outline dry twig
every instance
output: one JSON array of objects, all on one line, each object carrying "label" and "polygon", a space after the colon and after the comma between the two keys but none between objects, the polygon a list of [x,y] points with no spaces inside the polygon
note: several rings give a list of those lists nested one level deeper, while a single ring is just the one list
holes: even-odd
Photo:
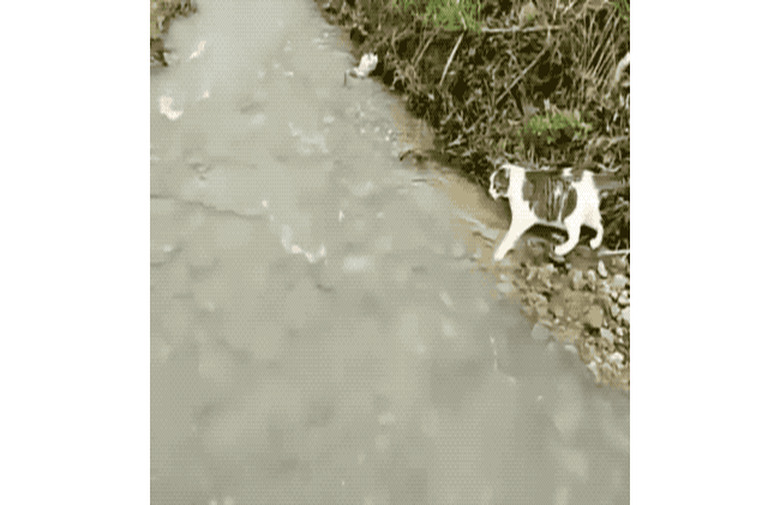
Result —
[{"label": "dry twig", "polygon": [[515,26],[504,28],[493,28],[483,27],[482,30],[483,33],[511,33],[515,32],[526,33],[530,33],[540,31],[552,31],[557,30],[563,27],[559,25],[555,25],[553,26],[537,26],[527,27]]},{"label": "dry twig", "polygon": [[461,43],[465,33],[461,33],[447,61],[442,74],[441,78],[439,82],[439,88],[443,85],[447,72],[459,47]]}]

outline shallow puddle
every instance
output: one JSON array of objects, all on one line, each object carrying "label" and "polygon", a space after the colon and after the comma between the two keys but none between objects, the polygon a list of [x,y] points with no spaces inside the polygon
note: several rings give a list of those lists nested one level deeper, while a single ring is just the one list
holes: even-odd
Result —
[{"label": "shallow puddle", "polygon": [[174,51],[169,68],[153,69],[151,81],[151,194],[152,504],[518,504],[600,504],[628,502],[628,394],[596,386],[574,352],[544,336],[532,338],[532,324],[524,318],[508,284],[489,264],[491,250],[507,223],[505,212],[482,191],[445,168],[399,160],[399,154],[420,141],[421,123],[406,114],[400,101],[371,79],[343,81],[344,71],[354,64],[338,28],[327,25],[309,0],[269,0],[262,2],[198,3],[198,14],[172,24],[166,45]]}]

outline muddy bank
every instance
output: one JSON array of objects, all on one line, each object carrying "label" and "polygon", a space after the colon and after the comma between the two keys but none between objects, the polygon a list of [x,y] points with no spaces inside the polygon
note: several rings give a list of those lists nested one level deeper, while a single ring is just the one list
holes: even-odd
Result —
[{"label": "muddy bank", "polygon": [[197,6],[192,4],[192,0],[150,0],[150,64],[154,66],[158,65],[167,66],[166,55],[169,51],[165,49],[164,36],[174,18],[178,16],[187,16],[197,11]]}]

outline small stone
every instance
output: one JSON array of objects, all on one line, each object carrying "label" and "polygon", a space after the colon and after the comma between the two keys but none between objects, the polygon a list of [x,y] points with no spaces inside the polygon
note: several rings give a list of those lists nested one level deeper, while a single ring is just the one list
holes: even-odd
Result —
[{"label": "small stone", "polygon": [[619,352],[616,351],[608,356],[608,361],[613,364],[622,364],[623,360],[623,355]]},{"label": "small stone", "polygon": [[629,299],[625,291],[621,293],[618,299],[618,303],[622,306],[626,307],[625,306],[629,305],[630,300]]},{"label": "small stone", "polygon": [[610,312],[613,318],[617,318],[617,317],[620,312],[620,308],[617,304],[613,304],[610,309]]},{"label": "small stone", "polygon": [[598,366],[598,365],[595,361],[591,361],[586,367],[593,373],[597,381],[600,379],[600,372]]},{"label": "small stone", "polygon": [[610,298],[611,296],[612,300],[617,301],[618,297],[618,292],[615,290],[610,289]]},{"label": "small stone", "polygon": [[620,318],[622,322],[626,327],[630,327],[630,306],[626,307],[621,311]]},{"label": "small stone", "polygon": [[591,306],[587,313],[585,317],[585,323],[592,328],[596,329],[601,327],[603,323],[603,312],[601,308],[597,306]]},{"label": "small stone", "polygon": [[597,269],[599,274],[602,278],[606,278],[608,276],[608,272],[603,261],[601,259],[598,263],[598,265]]},{"label": "small stone", "polygon": [[575,290],[581,290],[585,287],[586,283],[584,279],[583,272],[577,269],[573,270],[572,281],[572,288]]},{"label": "small stone", "polygon": [[629,283],[629,279],[625,276],[621,274],[617,274],[613,277],[611,285],[613,289],[618,292],[624,289]]},{"label": "small stone", "polygon": [[600,331],[601,337],[605,340],[610,344],[610,346],[614,345],[614,338],[615,338],[613,334],[610,330],[605,328],[601,328]]},{"label": "small stone", "polygon": [[596,274],[594,270],[590,269],[586,272],[586,276],[589,286],[590,286],[595,289],[596,281]]},{"label": "small stone", "polygon": [[550,329],[544,325],[540,323],[536,323],[533,328],[531,334],[531,338],[536,341],[548,341],[551,335]]},{"label": "small stone", "polygon": [[625,336],[625,329],[621,327],[618,327],[616,330],[617,335],[622,338],[623,337]]},{"label": "small stone", "polygon": [[555,317],[559,319],[563,317],[565,313],[565,308],[561,302],[557,300],[555,300],[550,302],[548,308]]},{"label": "small stone", "polygon": [[628,264],[625,258],[621,257],[616,257],[613,261],[613,266],[617,269],[624,272],[627,272],[628,266]]}]

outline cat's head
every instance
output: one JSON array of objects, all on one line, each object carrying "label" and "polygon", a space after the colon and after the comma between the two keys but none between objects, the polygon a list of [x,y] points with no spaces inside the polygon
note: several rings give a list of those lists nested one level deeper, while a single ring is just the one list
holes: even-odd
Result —
[{"label": "cat's head", "polygon": [[494,200],[502,197],[506,198],[508,195],[510,180],[510,175],[512,170],[521,168],[507,163],[505,163],[491,174],[490,179],[489,193]]}]

